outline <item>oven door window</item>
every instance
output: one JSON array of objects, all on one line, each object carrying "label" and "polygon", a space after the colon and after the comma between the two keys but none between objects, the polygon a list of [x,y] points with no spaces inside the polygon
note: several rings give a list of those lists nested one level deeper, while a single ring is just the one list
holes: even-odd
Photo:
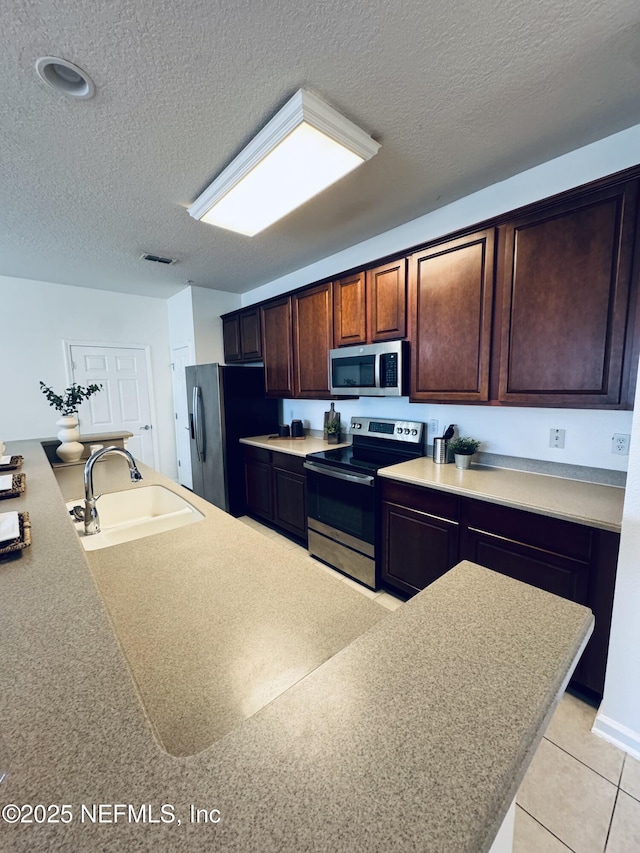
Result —
[{"label": "oven door window", "polygon": [[341,389],[356,388],[375,388],[375,365],[376,355],[359,355],[361,356],[335,357],[331,360],[332,374],[332,387]]},{"label": "oven door window", "polygon": [[353,483],[316,473],[307,472],[308,514],[312,518],[370,544],[374,544],[375,489],[370,486]]}]

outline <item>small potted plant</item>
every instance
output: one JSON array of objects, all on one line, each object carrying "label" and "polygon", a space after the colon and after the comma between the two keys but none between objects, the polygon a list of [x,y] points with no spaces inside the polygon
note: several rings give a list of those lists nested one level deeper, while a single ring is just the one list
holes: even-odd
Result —
[{"label": "small potted plant", "polygon": [[471,464],[471,458],[480,445],[480,441],[470,437],[455,437],[448,443],[448,448],[454,455],[456,467],[462,469],[470,468]]},{"label": "small potted plant", "polygon": [[40,380],[40,388],[50,405],[62,415],[55,424],[60,428],[57,436],[61,443],[56,452],[61,461],[74,462],[79,460],[83,451],[83,446],[78,440],[80,436],[78,425],[77,410],[80,404],[102,389],[102,384],[92,384],[86,387],[81,386],[74,383],[65,389],[62,395],[57,394]]},{"label": "small potted plant", "polygon": [[327,442],[330,444],[335,444],[339,443],[341,430],[339,417],[327,422],[325,428],[327,436]]}]

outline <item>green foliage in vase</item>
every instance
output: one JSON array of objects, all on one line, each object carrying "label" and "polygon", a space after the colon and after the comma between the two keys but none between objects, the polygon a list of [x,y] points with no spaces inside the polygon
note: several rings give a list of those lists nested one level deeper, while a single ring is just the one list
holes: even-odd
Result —
[{"label": "green foliage in vase", "polygon": [[470,437],[457,437],[449,441],[448,448],[452,453],[462,455],[471,455],[475,453],[481,442]]},{"label": "green foliage in vase", "polygon": [[336,418],[336,419],[328,421],[326,424],[326,430],[327,434],[336,434],[340,433],[340,420]]},{"label": "green foliage in vase", "polygon": [[49,404],[64,416],[72,415],[76,413],[79,405],[85,400],[90,398],[94,394],[102,390],[102,384],[91,384],[86,387],[74,384],[66,388],[62,395],[58,395],[49,387],[40,381],[39,385]]}]

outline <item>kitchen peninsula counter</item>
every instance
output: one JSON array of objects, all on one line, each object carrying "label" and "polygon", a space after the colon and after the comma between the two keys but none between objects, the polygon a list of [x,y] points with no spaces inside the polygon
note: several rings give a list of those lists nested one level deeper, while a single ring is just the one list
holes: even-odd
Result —
[{"label": "kitchen peninsula counter", "polygon": [[[489,851],[594,621],[589,610],[470,563],[462,563],[400,609],[373,620],[375,624],[261,710],[197,755],[175,758],[159,747],[81,546],[67,516],[63,495],[38,442],[10,442],[7,451],[25,456],[27,493],[0,508],[30,511],[33,543],[19,559],[0,563],[0,771],[8,771],[0,787],[0,804],[68,804],[69,823],[6,824],[0,830],[0,851],[222,850],[226,853],[324,851]],[[254,559],[300,561],[276,542],[269,544],[244,525],[158,475],[148,477],[184,496],[206,515],[205,521],[157,537],[149,552],[156,561],[174,562],[176,550],[157,543],[177,541],[201,523],[212,537],[234,536],[240,554],[258,551]],[[131,555],[145,540],[112,547],[111,554]],[[109,485],[126,488],[127,470],[124,464]],[[139,590],[140,611],[148,607],[155,590]],[[264,607],[277,607],[264,584],[258,592]],[[126,804],[132,804],[139,821],[127,819]],[[101,821],[95,819],[97,804],[103,804]],[[114,804],[125,804],[124,817]]]},{"label": "kitchen peninsula counter", "polygon": [[481,500],[615,532],[620,532],[625,489],[620,487],[587,482],[568,478],[475,464],[469,469],[457,469],[454,464],[436,464],[427,456],[378,470],[379,476],[409,485],[445,491]]}]

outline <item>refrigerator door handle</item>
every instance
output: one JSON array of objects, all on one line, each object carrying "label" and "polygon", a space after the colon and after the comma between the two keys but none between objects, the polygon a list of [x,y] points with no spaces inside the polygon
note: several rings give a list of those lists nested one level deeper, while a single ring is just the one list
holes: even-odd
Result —
[{"label": "refrigerator door handle", "polygon": [[205,457],[204,438],[202,420],[202,408],[203,406],[201,388],[198,386],[194,386],[193,391],[193,407],[194,425],[196,448],[198,461],[204,461]]},{"label": "refrigerator door handle", "polygon": [[190,436],[192,440],[196,440],[195,439],[194,420],[193,413],[189,413],[189,427],[186,428],[190,430]]}]

